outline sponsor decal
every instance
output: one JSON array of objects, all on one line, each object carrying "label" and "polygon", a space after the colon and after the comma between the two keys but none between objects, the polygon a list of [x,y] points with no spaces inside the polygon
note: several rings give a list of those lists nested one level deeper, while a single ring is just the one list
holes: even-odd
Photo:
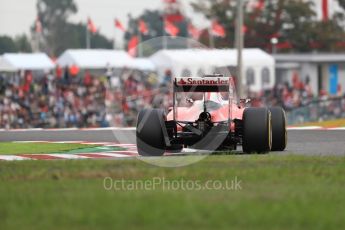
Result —
[{"label": "sponsor decal", "polygon": [[229,78],[222,78],[218,77],[216,78],[178,78],[176,79],[177,85],[182,86],[191,86],[195,85],[195,86],[199,85],[204,86],[216,86],[229,85],[230,83]]}]

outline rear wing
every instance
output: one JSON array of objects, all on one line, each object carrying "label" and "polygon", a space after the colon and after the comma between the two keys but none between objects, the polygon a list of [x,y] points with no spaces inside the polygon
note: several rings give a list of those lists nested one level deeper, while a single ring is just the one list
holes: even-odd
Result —
[{"label": "rear wing", "polygon": [[212,77],[195,78],[187,77],[175,78],[174,83],[174,92],[229,92],[230,88],[230,85],[234,85],[232,83],[232,77],[214,76]]}]

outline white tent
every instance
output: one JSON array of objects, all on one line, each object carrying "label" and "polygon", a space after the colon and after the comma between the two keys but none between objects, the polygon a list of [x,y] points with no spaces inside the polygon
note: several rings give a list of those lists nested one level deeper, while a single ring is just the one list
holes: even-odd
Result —
[{"label": "white tent", "polygon": [[155,71],[156,69],[155,65],[153,63],[150,59],[146,58],[136,58],[132,60],[131,68],[144,71]]},{"label": "white tent", "polygon": [[49,70],[54,68],[55,66],[53,62],[51,60],[46,54],[42,53],[7,53],[0,57],[0,71],[15,72],[13,71],[24,70]]},{"label": "white tent", "polygon": [[[215,68],[226,67],[237,67],[237,51],[234,49],[186,49],[184,50],[163,50],[159,51],[150,57],[150,59],[155,65],[160,76],[162,76],[166,70],[171,70],[174,76],[180,76],[185,74],[186,72],[195,78],[203,74],[214,74]],[[243,83],[246,84],[250,82],[250,89],[253,91],[259,91],[262,89],[268,89],[272,88],[274,84],[275,66],[275,61],[273,57],[267,53],[259,49],[244,49],[243,56],[244,67],[243,72],[244,76]]]},{"label": "white tent", "polygon": [[57,60],[57,64],[63,67],[75,65],[82,69],[105,69],[109,67],[116,68],[123,68],[132,66],[133,58],[124,51],[113,50],[99,49],[86,49],[84,50],[68,50],[63,53]]}]

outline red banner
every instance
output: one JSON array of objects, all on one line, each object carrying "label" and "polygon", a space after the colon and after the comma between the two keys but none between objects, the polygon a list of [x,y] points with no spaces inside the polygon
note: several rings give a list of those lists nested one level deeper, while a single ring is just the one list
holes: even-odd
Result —
[{"label": "red banner", "polygon": [[137,47],[139,43],[139,39],[138,36],[134,36],[129,40],[128,45],[128,53],[133,57],[137,56]]},{"label": "red banner", "polygon": [[126,31],[126,30],[121,22],[117,19],[115,19],[115,27],[124,32]]},{"label": "red banner", "polygon": [[144,20],[139,20],[139,24],[138,22],[139,26],[139,31],[143,34],[147,35],[149,31],[147,25]]},{"label": "red banner", "polygon": [[165,20],[165,31],[170,35],[174,37],[178,35],[180,31],[178,27],[169,21],[167,20]]},{"label": "red banner", "polygon": [[91,19],[92,18],[88,18],[88,23],[87,24],[88,30],[92,33],[96,33],[97,31],[97,29],[95,25]]},{"label": "red banner", "polygon": [[226,33],[224,28],[221,24],[217,23],[219,22],[215,20],[212,22],[212,26],[211,31],[214,36],[221,37],[225,37],[226,35]]},{"label": "red banner", "polygon": [[39,18],[40,17],[37,17],[35,23],[35,29],[36,33],[42,33],[42,24]]},{"label": "red banner", "polygon": [[327,21],[329,18],[329,9],[328,0],[322,0],[322,10],[323,16],[322,14],[323,21]]},{"label": "red banner", "polygon": [[202,33],[202,31],[197,28],[192,24],[190,24],[192,23],[188,24],[188,32],[192,38],[198,40],[200,37]]}]

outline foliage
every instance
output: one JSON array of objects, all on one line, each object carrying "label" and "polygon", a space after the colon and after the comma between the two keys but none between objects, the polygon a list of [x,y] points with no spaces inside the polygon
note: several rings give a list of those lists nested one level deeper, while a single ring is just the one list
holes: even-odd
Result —
[{"label": "foliage", "polygon": [[6,53],[25,52],[31,52],[31,46],[26,35],[22,35],[18,36],[13,39],[11,37],[7,36],[0,36],[0,54]]},{"label": "foliage", "polygon": [[12,38],[8,36],[1,36],[0,39],[0,54],[13,52],[17,52],[17,48]]},{"label": "foliage", "polygon": [[[56,56],[60,54],[65,50],[71,48],[86,48],[86,18],[84,23],[75,24],[68,22],[69,17],[78,12],[78,10],[76,5],[73,0],[38,0],[37,5],[38,16],[42,24],[42,34],[43,40],[40,45],[49,55]],[[91,36],[91,48],[111,48],[113,43],[98,32]],[[34,32],[34,25],[31,30]]]},{"label": "foliage", "polygon": [[[236,6],[235,1],[225,0],[219,0],[215,1],[209,0],[206,1],[200,0],[195,3],[192,3],[192,6],[196,12],[204,14],[207,19],[212,20],[218,20],[225,29],[227,33],[225,38],[215,38],[216,47],[227,47],[232,46],[235,42],[235,28]],[[202,36],[201,40],[204,44],[208,45],[209,39]],[[207,33],[206,35],[208,35],[208,31]]]},{"label": "foliage", "polygon": [[[139,33],[138,22],[141,18],[144,21],[149,29],[149,33],[147,35],[141,34],[141,41],[143,42],[149,40],[153,38],[158,37],[165,35],[163,32],[164,25],[163,22],[163,17],[162,12],[161,12],[157,10],[145,10],[144,13],[139,16],[135,18],[129,16],[128,28],[129,28],[125,35],[125,41],[128,42],[132,36],[140,34]],[[188,32],[187,27],[189,19],[185,18],[186,19],[179,23],[174,23],[180,30],[179,37],[188,37]]]},{"label": "foliage", "polygon": [[[314,50],[325,51],[341,51],[345,35],[344,28],[341,26],[344,20],[344,15],[340,13],[335,14],[329,21],[317,21],[313,3],[312,1],[288,0],[265,0],[263,8],[248,2],[245,6],[245,25],[246,29],[245,38],[245,47],[259,47],[268,51],[272,51],[271,38],[278,38],[277,47],[282,51],[310,52]],[[227,0],[207,1],[200,0],[192,5],[195,11],[203,14],[207,19],[217,19],[225,26],[227,33],[227,38],[217,40],[217,47],[231,47],[234,41],[235,34],[236,10],[236,1]]]},{"label": "foliage", "polygon": [[313,17],[317,16],[312,8],[314,3],[308,1],[304,2],[293,0],[281,5],[283,7],[282,11],[281,22],[281,28],[278,29],[282,36],[279,38],[291,43],[292,47],[300,52],[305,52],[311,50],[310,44],[317,38],[314,36],[315,32],[314,21]]},{"label": "foliage", "polygon": [[17,49],[19,52],[23,52],[27,53],[32,52],[32,50],[30,42],[28,38],[25,34],[21,35],[18,35],[20,36],[15,37],[14,41],[16,45]]}]

